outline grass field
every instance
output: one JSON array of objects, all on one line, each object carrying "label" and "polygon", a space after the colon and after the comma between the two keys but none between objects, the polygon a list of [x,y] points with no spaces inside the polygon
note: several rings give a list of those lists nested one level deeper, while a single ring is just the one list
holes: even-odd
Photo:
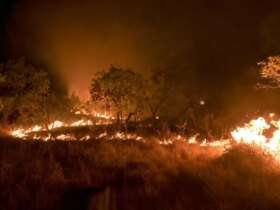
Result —
[{"label": "grass field", "polygon": [[183,210],[187,209],[222,210],[249,210],[280,209],[280,169],[278,163],[257,149],[243,145],[239,145],[232,148],[224,154],[212,148],[204,147],[182,143],[177,143],[167,146],[160,145],[152,142],[145,143],[130,141],[102,141],[68,142],[52,141],[48,142],[32,141],[20,141],[9,139],[1,139],[0,144],[0,209],[18,210],[49,209],[53,210],[72,209],[92,209],[105,210],[109,209],[132,210]]}]

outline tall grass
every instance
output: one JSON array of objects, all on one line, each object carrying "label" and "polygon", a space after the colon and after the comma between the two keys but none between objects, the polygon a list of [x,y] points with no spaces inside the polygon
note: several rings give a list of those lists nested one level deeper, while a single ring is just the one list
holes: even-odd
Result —
[{"label": "tall grass", "polygon": [[255,148],[241,145],[232,148],[224,154],[212,148],[202,147],[180,143],[168,146],[163,146],[152,142],[148,143],[113,141],[109,142],[101,141],[91,141],[82,143],[74,142],[27,142],[3,140],[0,143],[0,209],[16,210],[51,209],[98,209],[94,199],[110,188],[114,195],[110,202],[114,203],[112,209],[144,209],[176,210],[191,209],[236,210],[244,209],[249,210],[280,209],[280,169],[278,163],[271,158]]}]

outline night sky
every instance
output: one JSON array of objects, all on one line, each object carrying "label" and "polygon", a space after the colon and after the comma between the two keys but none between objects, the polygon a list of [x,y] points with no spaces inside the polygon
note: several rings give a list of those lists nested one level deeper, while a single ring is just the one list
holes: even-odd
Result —
[{"label": "night sky", "polygon": [[256,92],[253,87],[257,79],[258,71],[255,64],[269,55],[280,54],[280,1],[244,0],[199,0],[177,1],[153,1],[149,0],[139,1],[99,1],[47,0],[43,1],[33,0],[1,0],[0,40],[1,48],[0,54],[3,59],[7,58],[24,56],[35,63],[39,63],[60,75],[71,90],[86,98],[90,79],[95,72],[105,69],[111,64],[128,67],[144,73],[154,68],[161,67],[168,67],[178,82],[184,84],[188,90],[204,98],[213,104],[239,109],[251,106],[259,108],[263,106],[278,107],[278,93]]}]

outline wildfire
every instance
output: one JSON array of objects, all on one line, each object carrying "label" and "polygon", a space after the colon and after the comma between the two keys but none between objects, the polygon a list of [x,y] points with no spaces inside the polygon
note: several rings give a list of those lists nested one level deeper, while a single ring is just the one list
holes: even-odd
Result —
[{"label": "wildfire", "polygon": [[[184,142],[188,144],[198,145],[202,147],[210,147],[220,149],[224,151],[229,148],[234,144],[245,144],[257,146],[267,153],[280,160],[280,120],[273,120],[275,114],[271,113],[267,118],[260,117],[252,120],[241,127],[238,127],[231,132],[231,139],[212,141],[205,139],[202,141],[197,141],[198,134],[191,137],[187,137],[180,135],[173,135],[173,136],[156,140],[159,144],[166,145],[170,145],[177,141]],[[108,119],[111,123],[114,118],[108,114],[94,113],[94,116],[101,119],[94,121],[86,119],[82,119],[69,123],[62,122],[57,120],[49,124],[48,129],[40,125],[36,125],[27,129],[21,128],[15,129],[11,131],[11,135],[17,138],[26,139],[40,139],[46,141],[55,139],[56,140],[72,141],[77,140],[85,141],[91,139],[92,135],[86,135],[78,138],[71,134],[61,134],[54,137],[50,134],[44,137],[41,137],[37,134],[42,131],[50,131],[54,129],[65,127],[70,127],[91,126],[103,124],[108,124]],[[93,138],[107,140],[133,140],[145,142],[146,139],[139,135],[117,131],[117,132],[110,134],[106,132],[101,133]]]},{"label": "wildfire", "polygon": [[222,150],[223,152],[231,146],[231,141],[227,139],[222,139],[214,141],[209,141],[206,139],[205,139],[201,142],[197,140],[197,138],[199,134],[197,134],[193,136],[188,138],[180,135],[176,135],[176,136],[161,140],[159,140],[159,144],[166,145],[171,145],[175,142],[177,141],[186,143],[192,145],[197,145],[203,147],[210,147]]},{"label": "wildfire", "polygon": [[[93,121],[89,120],[83,120],[83,119],[71,123],[67,123],[60,121],[57,120],[53,122],[48,125],[48,128],[42,127],[44,126],[36,125],[35,126],[28,128],[17,128],[11,131],[11,135],[17,138],[21,138],[23,139],[27,138],[30,134],[38,132],[46,131],[50,131],[58,128],[67,127],[76,127],[93,125],[94,124]],[[66,135],[59,135],[61,136],[57,136],[56,139],[61,140],[74,140],[74,138]],[[35,139],[39,139],[39,137],[38,136],[34,136],[31,138]],[[44,140],[48,140],[51,138],[49,137],[45,137]]]},{"label": "wildfire", "polygon": [[13,136],[18,137],[20,138],[25,136],[33,132],[38,132],[42,131],[51,130],[58,128],[65,127],[75,127],[84,126],[93,125],[93,122],[90,120],[79,120],[74,122],[70,124],[57,120],[48,125],[48,128],[44,128],[43,126],[37,125],[34,126],[26,129],[20,128],[13,130],[12,133]]},{"label": "wildfire", "polygon": [[113,120],[116,118],[112,116],[112,115],[105,112],[106,113],[93,112],[93,116],[98,117],[96,118],[101,118],[109,120]]},{"label": "wildfire", "polygon": [[[115,118],[109,113],[105,112],[104,113],[95,111],[89,112],[87,110],[81,109],[79,110],[74,112],[75,115],[84,115],[88,117],[89,118],[95,118],[95,120],[94,121],[89,119],[80,119],[76,121],[69,123],[64,122],[62,121],[56,120],[50,123],[47,127],[45,126],[37,125],[27,128],[17,128],[13,129],[10,133],[13,137],[17,138],[26,139],[41,139],[47,141],[52,139],[61,140],[77,140],[76,136],[66,134],[62,134],[58,136],[54,137],[49,134],[48,136],[44,137],[40,137],[37,135],[32,135],[30,134],[47,131],[51,131],[58,128],[63,128],[87,126],[98,125],[107,125],[112,123]],[[78,139],[80,140],[89,140],[91,136],[87,135],[85,136]]]},{"label": "wildfire", "polygon": [[239,127],[235,130],[231,132],[231,134],[234,140],[239,143],[255,144],[259,144],[258,145],[266,143],[267,138],[263,135],[263,131],[270,128],[270,126],[266,121],[264,118],[260,117],[260,118],[253,120],[249,123],[247,124],[243,127]]},{"label": "wildfire", "polygon": [[[253,120],[251,120],[247,125],[246,123],[243,127],[239,127],[232,131],[231,133],[233,140],[238,143],[242,143],[252,145],[259,147],[265,152],[272,155],[273,156],[277,159],[280,160],[280,120],[277,121],[273,120],[268,121],[261,117],[258,118]],[[265,135],[266,131],[270,130],[268,129],[272,129],[272,135],[266,134],[268,135]],[[271,114],[270,117],[274,117]]]}]

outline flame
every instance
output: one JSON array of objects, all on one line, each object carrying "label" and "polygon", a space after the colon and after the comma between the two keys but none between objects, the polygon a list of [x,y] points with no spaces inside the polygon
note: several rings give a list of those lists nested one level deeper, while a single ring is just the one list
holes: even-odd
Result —
[{"label": "flame", "polygon": [[[17,128],[11,131],[11,135],[14,137],[19,138],[26,138],[32,133],[33,133],[50,130],[48,131],[50,131],[54,129],[65,127],[76,127],[93,125],[94,123],[90,120],[82,120],[84,119],[70,123],[70,124],[60,121],[57,120],[49,124],[47,129],[42,126],[38,125],[36,125],[32,127],[24,129],[25,128]],[[63,136],[65,137],[61,136],[60,137],[56,139],[66,139],[70,137]],[[39,137],[36,136],[32,138],[34,139],[38,139]],[[50,137],[46,139],[50,139],[52,137]]]},{"label": "flame", "polygon": [[[98,112],[94,111],[90,113],[87,110],[81,109],[76,111],[75,110],[74,114],[79,115],[83,114],[89,117],[94,117],[98,119],[94,122],[92,120],[86,119],[82,119],[69,123],[64,122],[62,121],[56,120],[52,122],[46,127],[40,125],[36,125],[28,128],[21,128],[23,127],[13,129],[10,133],[13,137],[24,139],[41,139],[40,137],[36,135],[31,137],[30,134],[38,132],[46,131],[50,131],[54,129],[65,127],[78,127],[85,126],[100,125],[104,125],[111,124],[115,118],[109,113],[107,112]],[[65,135],[61,135],[56,137],[55,138],[51,136],[44,137],[43,140],[49,140],[53,139],[64,140],[73,140],[73,135],[72,137]],[[79,140],[89,140],[90,136],[87,135],[83,137]]]},{"label": "flame", "polygon": [[114,117],[110,114],[106,112],[102,113],[98,112],[93,112],[93,116],[98,117],[96,118],[101,118],[109,120],[113,120],[116,118]]},{"label": "flame", "polygon": [[58,136],[55,138],[58,140],[70,141],[75,140],[77,139],[73,136],[68,134],[62,134]]},{"label": "flame", "polygon": [[22,129],[16,129],[12,131],[11,134],[13,136],[17,138],[21,138],[26,137],[27,133],[26,134],[26,130]]},{"label": "flame", "polygon": [[85,126],[93,125],[93,122],[90,120],[79,120],[75,122],[73,122],[70,126],[70,127],[74,127]]},{"label": "flame", "polygon": [[51,123],[50,124],[48,127],[49,130],[57,128],[64,127],[65,125],[66,124],[61,121],[55,120],[57,121],[55,121]]},{"label": "flame", "polygon": [[[197,145],[203,147],[209,147],[217,149],[223,152],[232,147],[233,144],[246,144],[256,146],[262,149],[266,153],[270,154],[276,159],[280,161],[280,120],[274,120],[276,114],[270,113],[267,118],[261,117],[254,119],[240,127],[238,127],[231,132],[231,139],[221,139],[214,141],[209,141],[205,139],[201,142],[197,140],[199,134],[189,137],[181,135],[175,135],[160,139],[159,138],[155,138],[158,143],[162,145],[170,145],[177,141],[183,142],[192,145]],[[86,135],[78,138],[72,134],[61,134],[57,136],[53,136],[50,134],[44,137],[40,137],[39,132],[44,131],[51,130],[63,127],[70,127],[91,126],[103,124],[104,125],[112,123],[115,118],[107,113],[103,113],[93,112],[93,116],[98,119],[94,121],[86,119],[82,119],[69,123],[64,122],[57,120],[49,124],[48,129],[40,125],[36,125],[28,128],[18,128],[11,131],[11,135],[17,138],[49,141],[50,140],[56,140],[71,141],[75,140],[86,141],[93,138],[103,140],[134,140],[144,142],[148,139],[133,133],[118,132],[112,133],[103,132],[94,137],[89,135]]]},{"label": "flame", "polygon": [[270,126],[267,122],[266,122],[264,118],[260,117],[257,119],[253,120],[248,124],[247,124],[243,127],[239,127],[235,130],[231,132],[231,134],[233,138],[236,142],[241,143],[253,144],[253,143],[257,144],[261,144],[265,143],[266,139],[267,138],[263,135],[263,131],[271,127]]},{"label": "flame", "polygon": [[[233,131],[231,133],[233,140],[237,143],[242,143],[252,145],[254,145],[260,148],[266,153],[270,154],[271,155],[275,158],[279,160],[280,160],[280,120],[276,121],[274,120],[268,121],[261,117],[258,118],[253,120],[252,120],[247,124],[246,124],[242,127],[237,128]],[[271,128],[275,129],[273,130],[272,136],[266,135],[265,136],[264,132]],[[273,114],[272,118],[275,115]],[[271,118],[271,113],[270,116]]]}]

